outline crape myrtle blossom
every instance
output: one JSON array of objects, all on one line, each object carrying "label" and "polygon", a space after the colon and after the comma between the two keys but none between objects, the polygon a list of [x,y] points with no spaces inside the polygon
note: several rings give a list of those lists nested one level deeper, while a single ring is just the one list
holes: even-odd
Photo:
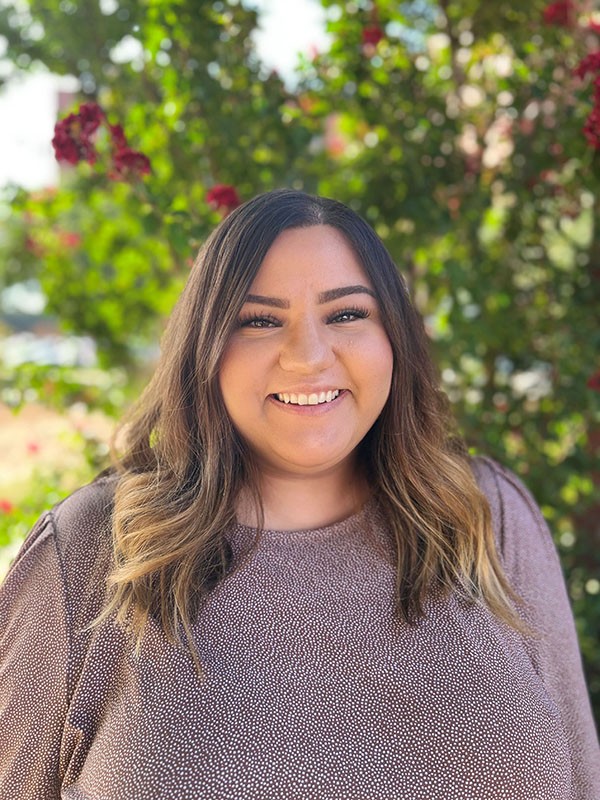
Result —
[{"label": "crape myrtle blossom", "polygon": [[52,141],[57,161],[74,165],[83,160],[90,164],[95,164],[99,156],[95,143],[95,134],[102,123],[106,125],[110,139],[110,153],[111,165],[109,169],[109,177],[116,180],[125,180],[138,178],[149,173],[151,169],[150,161],[146,155],[130,148],[123,127],[119,124],[110,124],[102,108],[95,102],[81,104],[78,112],[69,115],[56,123],[54,137]]},{"label": "crape myrtle blossom", "polygon": [[380,23],[379,14],[379,10],[377,4],[374,0],[371,5],[368,22],[362,26],[361,41],[363,54],[369,58],[373,56],[376,48],[380,41],[384,40],[385,34],[384,29]]},{"label": "crape myrtle blossom", "polygon": [[113,125],[109,125],[109,130],[111,137],[113,147],[117,152],[121,149],[124,149],[128,147],[128,143],[122,125],[118,124]]},{"label": "crape myrtle blossom", "polygon": [[594,77],[593,84],[593,107],[587,118],[583,128],[583,132],[588,144],[596,150],[600,150],[600,50],[589,54],[582,59],[574,71],[574,75],[582,80],[591,73]]},{"label": "crape myrtle blossom", "polygon": [[114,170],[110,173],[110,177],[115,180],[133,178],[151,173],[151,166],[148,157],[144,154],[127,147],[123,147],[114,154],[113,161]]},{"label": "crape myrtle blossom", "polygon": [[8,499],[4,498],[0,498],[0,513],[6,514],[10,514],[14,510],[14,506]]},{"label": "crape myrtle blossom", "polygon": [[235,187],[227,184],[216,184],[206,193],[206,200],[208,204],[217,209],[224,211],[225,216],[241,204],[241,200]]},{"label": "crape myrtle blossom", "polygon": [[596,105],[589,114],[584,125],[583,130],[586,139],[590,146],[597,150],[600,150],[600,106]]},{"label": "crape myrtle blossom", "polygon": [[600,51],[596,51],[589,54],[582,59],[574,71],[575,76],[583,79],[586,75],[591,74],[600,75]]},{"label": "crape myrtle blossom", "polygon": [[60,243],[63,248],[69,249],[77,247],[81,242],[81,236],[77,233],[69,231],[59,231],[58,236]]},{"label": "crape myrtle blossom", "polygon": [[384,32],[379,24],[373,23],[364,27],[362,31],[362,44],[367,45],[376,46],[384,37]]},{"label": "crape myrtle blossom", "polygon": [[570,0],[560,0],[550,4],[546,7],[543,13],[544,22],[549,25],[554,25],[564,27],[571,27],[575,24],[576,8],[575,3]]},{"label": "crape myrtle blossom", "polygon": [[87,103],[81,105],[78,113],[72,113],[56,124],[52,142],[57,160],[75,164],[82,160],[92,164],[96,163],[97,153],[92,138],[104,118],[104,113],[96,103]]},{"label": "crape myrtle blossom", "polygon": [[[568,28],[574,28],[579,26],[582,30],[595,33],[600,35],[600,24],[593,19],[585,19],[587,9],[583,3],[577,3],[572,0],[559,0],[546,6],[543,12],[543,20],[546,25]],[[578,19],[579,12],[583,12],[584,19]]]},{"label": "crape myrtle blossom", "polygon": [[600,369],[598,371],[591,375],[587,381],[587,387],[592,390],[600,392]]}]

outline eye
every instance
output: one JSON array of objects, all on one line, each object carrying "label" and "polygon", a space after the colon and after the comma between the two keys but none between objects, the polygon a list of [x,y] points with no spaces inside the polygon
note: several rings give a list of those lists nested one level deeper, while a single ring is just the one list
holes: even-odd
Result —
[{"label": "eye", "polygon": [[270,315],[254,314],[243,315],[238,319],[238,328],[261,329],[276,327],[280,324],[278,320]]},{"label": "eye", "polygon": [[365,308],[352,307],[354,308],[347,308],[334,313],[329,319],[329,323],[340,323],[351,322],[360,319],[367,319],[370,315],[370,311]]}]

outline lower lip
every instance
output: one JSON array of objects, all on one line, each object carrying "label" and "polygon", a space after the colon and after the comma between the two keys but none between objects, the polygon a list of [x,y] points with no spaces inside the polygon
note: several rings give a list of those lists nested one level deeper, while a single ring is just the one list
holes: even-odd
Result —
[{"label": "lower lip", "polygon": [[279,409],[288,413],[311,416],[322,414],[334,409],[347,394],[347,390],[342,390],[338,396],[333,401],[312,405],[308,404],[304,405],[285,403],[276,399],[274,396],[269,396],[269,400]]}]

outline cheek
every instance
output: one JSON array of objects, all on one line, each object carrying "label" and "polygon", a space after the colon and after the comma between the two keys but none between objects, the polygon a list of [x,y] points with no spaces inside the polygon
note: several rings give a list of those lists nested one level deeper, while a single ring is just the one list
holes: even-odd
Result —
[{"label": "cheek", "polygon": [[380,393],[384,392],[387,399],[391,385],[393,372],[394,360],[393,352],[390,342],[385,334],[381,334],[375,342],[374,340],[364,353],[364,360],[367,367],[370,378],[377,387]]},{"label": "cheek", "polygon": [[264,395],[268,371],[265,361],[265,352],[260,348],[248,347],[246,342],[234,341],[229,343],[222,357],[219,372],[219,384],[223,401],[227,411],[234,422],[240,417],[244,417],[251,404]]},{"label": "cheek", "polygon": [[222,356],[219,372],[218,380],[222,398],[227,411],[231,414],[231,410],[232,403],[235,404],[235,398],[240,395],[240,390],[243,384],[243,379],[238,364],[239,360],[236,353],[236,348],[229,345]]}]

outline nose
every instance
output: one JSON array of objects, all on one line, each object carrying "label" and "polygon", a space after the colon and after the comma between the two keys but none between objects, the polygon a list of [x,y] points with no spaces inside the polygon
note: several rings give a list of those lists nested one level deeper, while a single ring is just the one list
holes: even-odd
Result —
[{"label": "nose", "polygon": [[308,317],[289,327],[281,346],[279,361],[283,370],[300,374],[312,374],[330,367],[335,360],[335,355],[327,328],[321,320],[315,320]]}]

